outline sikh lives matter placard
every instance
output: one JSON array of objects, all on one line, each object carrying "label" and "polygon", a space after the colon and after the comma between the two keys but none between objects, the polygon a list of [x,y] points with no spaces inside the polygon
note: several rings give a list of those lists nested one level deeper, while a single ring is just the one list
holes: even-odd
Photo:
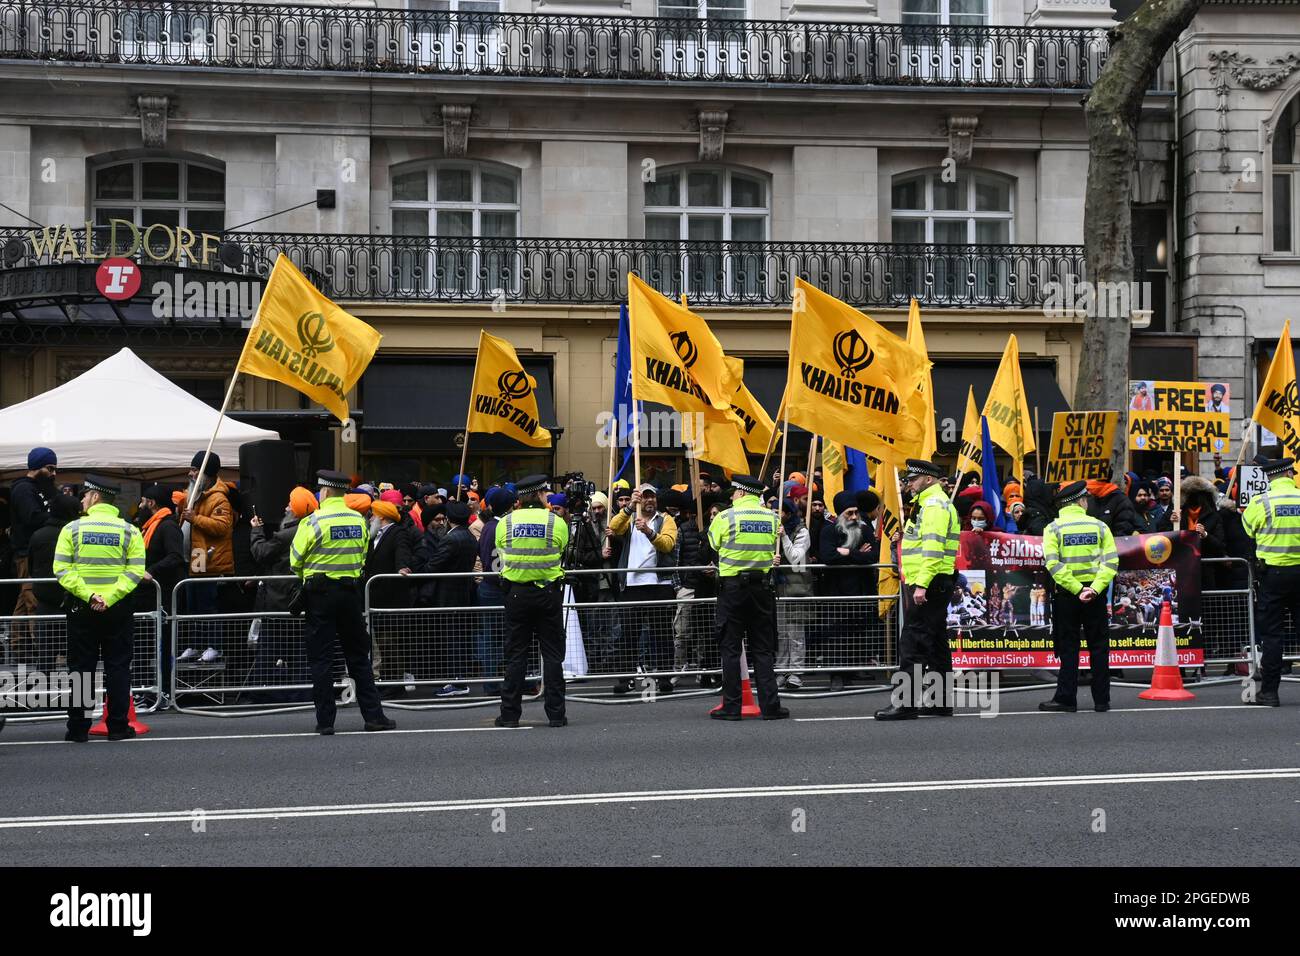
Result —
[{"label": "sikh lives matter placard", "polygon": [[1118,415],[1116,411],[1055,412],[1053,421],[1046,481],[1067,484],[1080,480],[1095,479],[1108,480],[1111,474],[1110,457]]},{"label": "sikh lives matter placard", "polygon": [[[993,532],[963,532],[956,567],[956,586],[948,608],[948,632],[955,668],[1052,668],[1060,665],[1052,647],[1052,583],[1043,563],[1042,538]],[[1172,589],[1172,610],[1178,659],[1182,667],[1203,664],[1199,538],[1193,531],[1116,538],[1121,568],[1106,596],[1109,610],[1110,662],[1112,667],[1148,667],[1153,665],[1164,588]],[[1081,652],[1081,666],[1088,667],[1086,649]]]},{"label": "sikh lives matter placard", "polygon": [[1140,380],[1130,382],[1129,431],[1129,449],[1140,451],[1184,451],[1226,454],[1229,450],[1229,428],[1230,400],[1228,384]]}]

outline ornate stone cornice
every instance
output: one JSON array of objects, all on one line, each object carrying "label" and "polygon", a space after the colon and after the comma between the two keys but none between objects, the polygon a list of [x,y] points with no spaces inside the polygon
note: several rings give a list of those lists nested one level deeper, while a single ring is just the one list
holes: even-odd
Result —
[{"label": "ornate stone cornice", "polygon": [[970,162],[973,150],[973,138],[979,126],[979,116],[967,116],[953,115],[948,118],[946,125],[946,131],[948,135],[948,157],[953,159],[960,165],[964,165]]},{"label": "ornate stone cornice", "polygon": [[461,158],[467,155],[468,136],[473,112],[473,105],[445,103],[441,105],[444,135],[444,152],[447,157]]},{"label": "ornate stone cornice", "polygon": [[1220,172],[1228,173],[1232,170],[1228,160],[1228,114],[1230,110],[1228,98],[1232,80],[1236,80],[1243,88],[1259,91],[1265,91],[1279,86],[1300,68],[1300,56],[1294,53],[1271,59],[1266,66],[1259,66],[1253,57],[1225,49],[1208,53],[1209,71],[1218,99],[1217,103],[1220,159],[1218,167]]},{"label": "ornate stone cornice", "polygon": [[699,147],[699,160],[707,162],[716,162],[721,161],[725,143],[725,134],[729,118],[729,111],[721,109],[702,109],[698,111],[697,118],[700,136]]},{"label": "ornate stone cornice", "polygon": [[174,110],[174,104],[168,95],[143,94],[136,97],[135,106],[140,118],[143,145],[148,148],[165,148],[167,136],[167,118]]}]

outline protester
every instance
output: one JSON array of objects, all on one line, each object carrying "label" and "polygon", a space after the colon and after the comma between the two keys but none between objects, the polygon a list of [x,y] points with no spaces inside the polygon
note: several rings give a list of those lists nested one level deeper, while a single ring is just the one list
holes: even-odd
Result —
[{"label": "protester", "polygon": [[[452,500],[442,506],[448,529],[444,535],[426,533],[415,553],[416,570],[423,574],[452,575],[438,580],[428,590],[429,606],[459,609],[442,613],[436,623],[431,656],[429,663],[433,675],[469,674],[472,654],[468,637],[473,618],[465,609],[473,606],[473,579],[470,575],[478,557],[478,543],[468,529],[469,513],[465,503]],[[448,683],[435,694],[440,698],[469,694],[468,684]]]},{"label": "protester", "polygon": [[[29,553],[30,537],[47,522],[51,502],[56,495],[57,456],[52,449],[37,446],[27,454],[27,473],[14,481],[10,493],[10,541],[13,563],[13,576],[18,579],[30,578]],[[31,623],[15,619],[10,624],[10,650],[21,662],[27,653],[26,644],[36,636]],[[20,583],[13,618],[22,618],[36,613],[37,598],[30,583]]]},{"label": "protester", "polygon": [[811,574],[807,567],[811,544],[809,532],[794,501],[788,498],[783,502],[778,550],[780,564],[776,572],[776,590],[777,596],[792,599],[777,608],[778,642],[776,669],[792,671],[777,678],[778,688],[803,688],[802,672],[806,659],[806,627],[812,616],[810,604],[802,599],[812,596]]},{"label": "protester", "polygon": [[[1192,475],[1182,479],[1179,508],[1170,515],[1175,530],[1196,532],[1200,537],[1200,553],[1203,558],[1214,558],[1227,556],[1227,544],[1222,513],[1218,506],[1218,493],[1211,482],[1199,476]],[[1202,564],[1202,590],[1216,590],[1220,588],[1220,566],[1216,564]]]},{"label": "protester", "polygon": [[[249,522],[252,533],[249,544],[251,555],[264,578],[258,582],[253,608],[254,612],[283,611],[292,606],[302,590],[299,580],[269,580],[265,578],[291,576],[290,551],[299,523],[319,507],[315,497],[306,487],[296,487],[291,492],[280,520],[274,525],[268,524],[261,515],[253,515]],[[255,643],[252,676],[252,683],[272,685],[308,682],[309,676],[306,655],[295,624],[283,618],[267,617],[255,622],[249,636],[250,643]],[[310,699],[309,695],[287,691],[263,691],[250,696],[257,703],[276,703]]]},{"label": "protester", "polygon": [[1144,534],[1173,531],[1169,513],[1159,514],[1156,508],[1156,500],[1149,485],[1144,479],[1136,484],[1133,494],[1134,507],[1137,518],[1137,533]]},{"label": "protester", "polygon": [[1126,493],[1113,483],[1091,478],[1087,483],[1087,514],[1102,521],[1111,531],[1114,537],[1128,536],[1136,533],[1138,524],[1136,511]]},{"label": "protester", "polygon": [[[825,569],[823,579],[823,595],[832,598],[850,598],[877,594],[877,572],[871,567],[879,561],[878,542],[871,521],[862,515],[857,493],[845,490],[835,495],[832,503],[836,513],[835,524],[822,533],[820,557]],[[860,646],[876,607],[871,601],[864,607],[858,602],[841,600],[827,603],[825,617],[829,622],[823,633],[821,655],[823,665],[849,664],[856,658],[861,659]],[[848,672],[838,672],[831,676],[831,689],[836,692],[849,684]],[[879,507],[879,498],[869,490],[861,503],[867,505],[869,513]]]},{"label": "protester", "polygon": [[476,605],[488,609],[478,613],[475,653],[480,675],[484,680],[484,695],[491,696],[499,694],[502,688],[498,679],[502,674],[502,656],[505,640],[504,595],[500,575],[502,564],[496,545],[496,529],[499,521],[513,509],[517,500],[515,494],[503,488],[492,488],[486,492],[481,533],[478,542],[479,565],[484,574],[477,587]]},{"label": "protester", "polygon": [[[623,617],[623,642],[628,645],[625,660],[630,664],[639,661],[649,671],[666,672],[672,667],[672,607],[667,605],[637,606],[647,602],[671,602],[674,598],[672,582],[677,532],[676,524],[668,514],[659,511],[657,491],[653,485],[644,482],[632,493],[629,507],[623,508],[611,518],[609,529],[615,538],[623,539],[625,545],[620,553],[618,566],[628,570],[621,598],[625,606]],[[614,684],[614,693],[623,695],[632,689],[632,680],[624,677]],[[658,692],[665,694],[674,691],[670,676],[657,678]],[[644,658],[637,651],[643,626],[650,630]]]},{"label": "protester", "polygon": [[[192,506],[182,508],[180,518],[189,556],[189,576],[203,582],[190,585],[186,592],[189,598],[188,613],[206,615],[221,613],[218,577],[234,573],[233,531],[235,518],[228,494],[228,486],[219,478],[220,458],[214,453],[208,455],[204,466],[204,452],[200,451],[193,457],[188,474],[189,485],[185,501],[197,489]],[[177,658],[178,663],[214,664],[221,660],[223,653],[217,646],[220,632],[215,625],[199,624],[195,631],[196,636],[205,636],[208,643],[201,653],[194,647],[186,647]]]},{"label": "protester", "polygon": [[[57,542],[63,528],[81,515],[81,502],[71,496],[56,494],[49,499],[45,523],[30,535],[28,543],[28,575],[32,578],[54,578],[54,563]],[[31,647],[25,650],[20,663],[29,663],[36,669],[48,673],[54,670],[58,659],[66,656],[66,641],[62,635],[61,620],[34,620],[34,639]],[[64,590],[56,580],[32,585],[32,593],[36,602],[33,613],[39,617],[63,614]],[[153,610],[152,593],[148,609]]]},{"label": "protester", "polygon": [[[411,605],[411,587],[407,581],[390,579],[370,580],[381,575],[410,575],[414,561],[411,534],[412,526],[389,496],[393,493],[385,491],[371,507],[370,538],[363,570],[363,580],[368,588],[369,606],[378,609],[405,608]],[[406,637],[406,627],[399,616],[378,614],[370,619],[370,630],[374,646],[373,667],[376,681],[414,680],[408,659],[409,641]],[[390,685],[380,688],[381,698],[388,699],[405,695],[406,685]]]}]

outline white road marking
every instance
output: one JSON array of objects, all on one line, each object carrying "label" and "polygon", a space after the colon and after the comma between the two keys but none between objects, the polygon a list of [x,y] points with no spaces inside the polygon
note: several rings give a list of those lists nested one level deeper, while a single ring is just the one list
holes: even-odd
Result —
[{"label": "white road marking", "polygon": [[[231,735],[184,735],[162,736],[151,733],[135,738],[130,742],[167,742],[278,739],[285,739],[321,736],[314,732],[275,733]],[[379,732],[384,735],[476,732],[512,732],[516,730],[531,730],[530,725],[516,728],[489,727],[427,728],[401,729]],[[0,747],[64,745],[66,741],[57,740],[13,741],[0,742]],[[335,736],[365,735],[372,736],[377,732],[355,731],[336,731]],[[51,722],[50,727],[57,726]]]},{"label": "white road marking", "polygon": [[[489,811],[501,808],[535,808],[728,799],[876,794],[1113,785],[1300,779],[1300,768],[1270,768],[1251,770],[1211,770],[1132,774],[1110,774],[841,784],[616,792],[381,803],[248,808],[204,811],[205,822],[294,819],[324,817],[348,817],[452,811]],[[190,824],[195,811],[189,809],[73,815],[30,816],[0,818],[0,829],[33,829],[166,823]]]},{"label": "white road marking", "polygon": [[[1237,705],[1214,705],[1157,707],[1111,708],[1110,713],[1147,713],[1154,712],[1247,709],[1253,710],[1262,709],[1252,705],[1239,704]],[[874,715],[868,714],[849,716],[800,718],[792,718],[796,722],[820,722],[874,720]],[[996,717],[1013,716],[1061,716],[1059,712],[1034,711],[999,711]],[[953,714],[957,717],[983,717],[980,711]],[[1091,708],[1081,706],[1078,713],[1092,713]],[[1066,713],[1062,716],[1077,716]],[[936,718],[923,718],[928,721]]]}]

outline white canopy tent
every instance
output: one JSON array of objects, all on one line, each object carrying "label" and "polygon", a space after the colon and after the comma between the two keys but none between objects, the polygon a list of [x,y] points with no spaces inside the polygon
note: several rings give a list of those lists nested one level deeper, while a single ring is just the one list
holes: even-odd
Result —
[{"label": "white canopy tent", "polygon": [[[125,347],[71,381],[21,403],[0,410],[0,471],[25,470],[29,450],[43,445],[56,451],[60,471],[80,471],[92,468],[120,472],[149,469],[187,469],[194,453],[205,448],[217,421],[218,411],[169,381]],[[225,468],[237,468],[239,447],[246,442],[280,438],[278,434],[224,417],[213,449]]]}]

